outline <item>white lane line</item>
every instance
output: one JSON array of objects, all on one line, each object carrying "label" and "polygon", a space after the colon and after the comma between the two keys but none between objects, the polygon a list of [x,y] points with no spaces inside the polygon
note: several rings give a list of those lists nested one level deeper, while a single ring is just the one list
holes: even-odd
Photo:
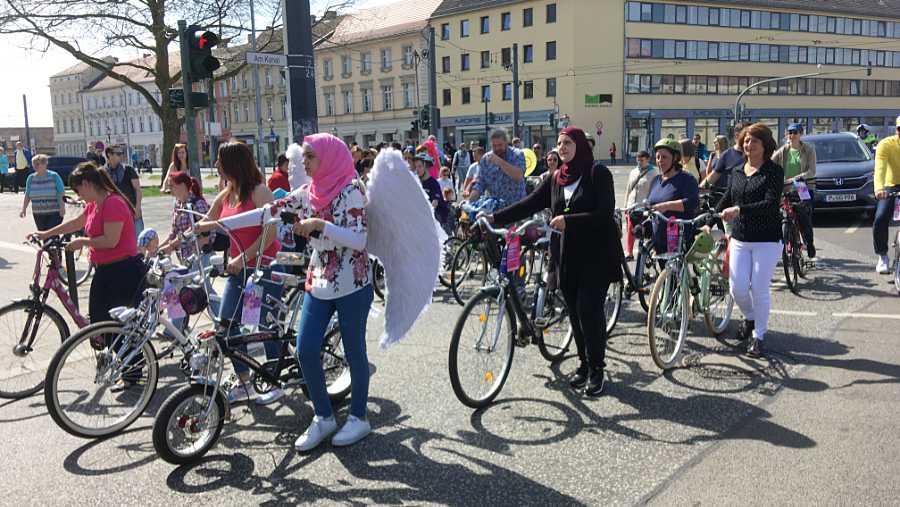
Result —
[{"label": "white lane line", "polygon": [[876,319],[900,320],[900,315],[896,314],[884,314],[862,313],[833,313],[831,316],[841,318],[853,318]]},{"label": "white lane line", "polygon": [[21,252],[34,254],[37,251],[33,248],[20,243],[15,243],[3,241],[0,241],[0,248],[17,251]]},{"label": "white lane line", "polygon": [[793,316],[817,316],[818,314],[817,312],[805,311],[780,310],[779,310],[774,309],[769,311],[772,314]]},{"label": "white lane line", "polygon": [[862,220],[848,228],[843,232],[848,235],[856,233],[863,224]]}]

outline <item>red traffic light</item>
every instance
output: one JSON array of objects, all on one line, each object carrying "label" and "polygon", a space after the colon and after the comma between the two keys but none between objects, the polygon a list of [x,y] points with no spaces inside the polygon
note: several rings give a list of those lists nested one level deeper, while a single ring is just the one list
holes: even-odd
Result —
[{"label": "red traffic light", "polygon": [[196,47],[201,50],[208,50],[216,46],[219,42],[219,38],[214,32],[207,31],[203,32],[195,32],[196,43]]}]

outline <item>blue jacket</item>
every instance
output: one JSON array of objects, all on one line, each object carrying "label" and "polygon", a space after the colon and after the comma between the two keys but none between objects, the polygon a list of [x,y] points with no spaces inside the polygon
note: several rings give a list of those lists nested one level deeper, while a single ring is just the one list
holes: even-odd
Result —
[{"label": "blue jacket", "polygon": [[[24,154],[27,161],[27,167],[30,168],[32,167],[32,153],[28,148],[23,148]],[[17,160],[16,162],[17,156],[15,148],[12,152],[12,163],[11,167],[20,170],[22,169],[17,167]]]}]

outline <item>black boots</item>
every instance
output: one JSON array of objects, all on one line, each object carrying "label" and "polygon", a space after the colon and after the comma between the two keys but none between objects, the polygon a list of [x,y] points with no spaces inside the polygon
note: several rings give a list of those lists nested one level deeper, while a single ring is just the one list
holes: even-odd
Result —
[{"label": "black boots", "polygon": [[602,393],[604,386],[604,372],[603,368],[590,368],[585,364],[582,363],[571,378],[569,384],[573,389],[578,390],[584,389],[585,396],[597,396]]},{"label": "black boots", "polygon": [[754,321],[750,320],[744,320],[740,325],[736,337],[737,341],[745,342],[751,338],[755,325]]},{"label": "black boots", "polygon": [[582,363],[578,368],[571,378],[569,384],[573,389],[580,389],[584,387],[588,381],[589,370],[586,364]]}]

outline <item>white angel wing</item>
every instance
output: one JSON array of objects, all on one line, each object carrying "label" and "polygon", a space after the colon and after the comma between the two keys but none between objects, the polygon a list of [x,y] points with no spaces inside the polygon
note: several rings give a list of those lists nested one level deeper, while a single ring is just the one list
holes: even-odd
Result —
[{"label": "white angel wing", "polygon": [[420,183],[412,174],[399,151],[387,148],[376,157],[367,188],[368,205],[367,210],[368,223],[367,246],[369,253],[378,257],[384,267],[387,289],[384,332],[380,338],[380,346],[384,348],[402,339],[430,303],[441,261],[441,246],[446,236],[434,216]]},{"label": "white angel wing", "polygon": [[301,145],[293,142],[287,149],[285,153],[289,160],[289,181],[291,189],[295,190],[308,183],[310,179],[305,171]]}]

